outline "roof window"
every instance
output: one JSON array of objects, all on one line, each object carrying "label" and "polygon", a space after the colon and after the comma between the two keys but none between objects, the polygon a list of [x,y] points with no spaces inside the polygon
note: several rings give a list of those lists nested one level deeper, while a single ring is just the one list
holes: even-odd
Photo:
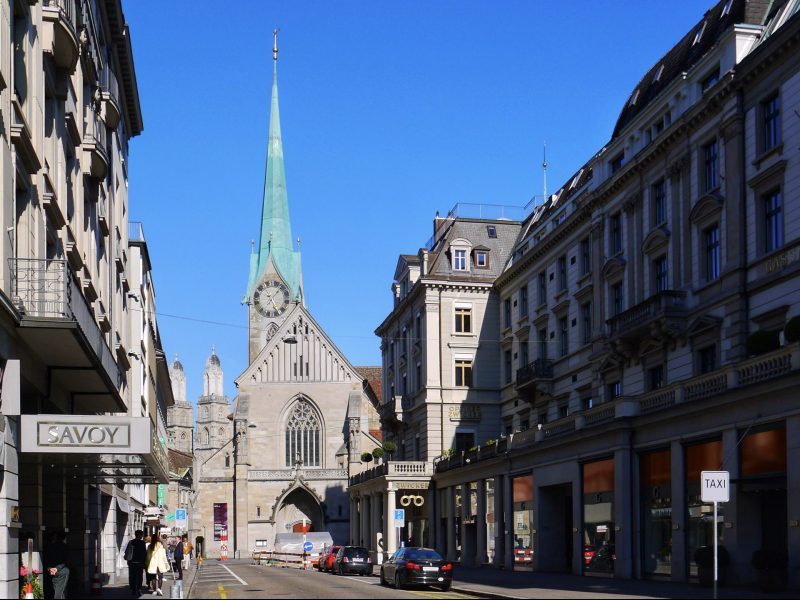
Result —
[{"label": "roof window", "polygon": [[720,18],[721,19],[728,15],[730,13],[733,1],[734,0],[727,0],[726,4],[725,4],[721,13]]},{"label": "roof window", "polygon": [[698,30],[696,34],[693,42],[693,46],[699,43],[706,27],[706,21],[704,21],[701,28]]},{"label": "roof window", "polygon": [[638,99],[639,95],[639,89],[637,88],[632,94],[629,102],[629,106],[634,106],[636,103]]},{"label": "roof window", "polygon": [[492,225],[487,225],[487,234],[489,238],[497,238],[497,233],[496,226]]},{"label": "roof window", "polygon": [[653,78],[651,85],[656,83],[659,82],[663,74],[664,70],[664,64],[661,64],[658,69]]}]

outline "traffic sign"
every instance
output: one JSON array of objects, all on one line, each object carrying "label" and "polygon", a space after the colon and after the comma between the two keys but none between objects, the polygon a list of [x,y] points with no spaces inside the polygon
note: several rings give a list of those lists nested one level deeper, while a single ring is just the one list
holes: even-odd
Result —
[{"label": "traffic sign", "polygon": [[303,548],[304,552],[308,553],[312,551],[313,549],[313,543],[310,541],[305,541],[303,545]]},{"label": "traffic sign", "polygon": [[395,509],[394,513],[395,527],[398,528],[403,528],[405,525],[405,509]]},{"label": "traffic sign", "polygon": [[702,502],[729,502],[729,489],[730,485],[729,472],[725,471],[701,471],[701,498]]},{"label": "traffic sign", "polygon": [[186,509],[175,509],[175,519],[176,527],[182,529],[187,529],[187,513]]}]

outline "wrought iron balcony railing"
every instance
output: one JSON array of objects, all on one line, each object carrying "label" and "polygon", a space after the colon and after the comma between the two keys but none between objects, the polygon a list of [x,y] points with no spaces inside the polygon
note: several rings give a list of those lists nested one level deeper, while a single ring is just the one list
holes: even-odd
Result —
[{"label": "wrought iron balcony railing", "polygon": [[538,380],[549,379],[553,379],[553,360],[540,358],[517,370],[516,379],[516,386],[519,387]]},{"label": "wrought iron balcony railing", "polygon": [[617,315],[607,320],[610,336],[613,337],[634,332],[647,325],[657,319],[671,317],[681,317],[685,315],[686,291],[666,290],[650,297],[644,301]]}]

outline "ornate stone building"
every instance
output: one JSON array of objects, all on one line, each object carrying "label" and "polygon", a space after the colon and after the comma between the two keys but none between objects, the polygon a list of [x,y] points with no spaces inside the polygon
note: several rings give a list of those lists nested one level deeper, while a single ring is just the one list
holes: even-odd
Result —
[{"label": "ornate stone building", "polygon": [[[195,452],[198,474],[196,520],[192,526],[206,538],[208,555],[214,556],[225,541],[229,552],[245,555],[255,548],[271,548],[277,533],[329,530],[335,542],[347,542],[349,511],[346,489],[349,469],[360,469],[359,452],[371,450],[380,443],[370,434],[368,421],[378,421],[365,378],[352,366],[306,308],[299,252],[293,246],[286,191],[275,71],[273,79],[269,136],[260,239],[251,256],[249,280],[245,300],[248,307],[249,337],[249,365],[235,381],[239,391],[231,412],[222,391],[222,371],[216,354],[210,357],[206,369],[205,394],[198,404],[197,444]],[[217,528],[214,523],[215,503],[217,507]]]},{"label": "ornate stone building", "polygon": [[168,448],[180,451],[186,454],[192,454],[194,450],[193,436],[194,422],[193,409],[186,397],[186,381],[183,367],[177,356],[170,367],[169,372],[175,401],[174,405],[167,407],[167,422]]}]

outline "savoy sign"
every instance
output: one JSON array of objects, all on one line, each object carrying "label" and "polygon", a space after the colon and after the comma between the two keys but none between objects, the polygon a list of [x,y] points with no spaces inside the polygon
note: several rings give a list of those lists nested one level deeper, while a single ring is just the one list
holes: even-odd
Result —
[{"label": "savoy sign", "polygon": [[86,415],[21,415],[22,452],[146,454],[150,452],[150,426],[149,419],[141,417],[121,417]]}]

